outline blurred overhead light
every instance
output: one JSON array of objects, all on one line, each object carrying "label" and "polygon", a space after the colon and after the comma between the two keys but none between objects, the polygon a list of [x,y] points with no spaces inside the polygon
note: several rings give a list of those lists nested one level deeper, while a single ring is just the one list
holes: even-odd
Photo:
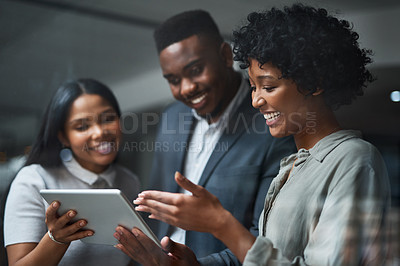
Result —
[{"label": "blurred overhead light", "polygon": [[400,102],[400,91],[392,91],[390,97],[393,102]]}]

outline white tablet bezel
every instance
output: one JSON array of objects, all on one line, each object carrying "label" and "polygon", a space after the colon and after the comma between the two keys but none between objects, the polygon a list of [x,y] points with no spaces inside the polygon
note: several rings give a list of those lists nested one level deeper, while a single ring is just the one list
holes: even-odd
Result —
[{"label": "white tablet bezel", "polygon": [[88,224],[85,228],[93,230],[96,233],[92,236],[81,239],[81,241],[87,243],[113,245],[119,243],[113,236],[116,226],[121,225],[129,229],[136,227],[142,231],[161,248],[160,242],[139,214],[135,211],[133,206],[122,192],[118,189],[43,189],[39,192],[49,205],[56,200],[62,203],[57,214],[63,214],[69,210],[77,210],[77,215],[73,220],[83,219],[87,220]]}]

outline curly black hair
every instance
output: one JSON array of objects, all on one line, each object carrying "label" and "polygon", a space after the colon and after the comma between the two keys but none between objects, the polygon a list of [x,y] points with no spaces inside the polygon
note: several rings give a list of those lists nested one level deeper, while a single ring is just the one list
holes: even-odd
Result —
[{"label": "curly black hair", "polygon": [[353,29],[349,22],[345,20],[340,20],[328,14],[326,9],[312,7],[299,4],[295,4],[291,7],[285,6],[282,11],[274,8],[268,11],[250,13],[247,18],[248,24],[233,32],[234,40],[234,59],[240,62],[240,68],[249,68],[249,58],[259,61],[260,66],[266,63],[270,63],[279,69],[282,74],[282,78],[291,79],[296,83],[300,91],[304,91],[306,95],[311,94],[318,89],[322,89],[325,101],[333,110],[342,105],[349,104],[358,96],[363,95],[363,89],[375,79],[370,72],[366,69],[366,65],[372,62],[370,49],[360,49],[358,42],[359,35]]}]

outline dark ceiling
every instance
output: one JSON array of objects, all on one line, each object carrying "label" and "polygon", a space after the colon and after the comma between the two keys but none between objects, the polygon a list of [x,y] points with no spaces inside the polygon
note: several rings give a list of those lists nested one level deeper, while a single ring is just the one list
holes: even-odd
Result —
[{"label": "dark ceiling", "polygon": [[[0,8],[0,151],[11,150],[29,145],[37,131],[40,117],[47,102],[58,85],[68,78],[93,77],[105,82],[114,90],[124,112],[137,112],[156,109],[172,100],[168,87],[162,78],[152,37],[154,27],[170,16],[181,11],[199,8],[208,10],[215,19],[228,40],[232,29],[239,26],[249,12],[268,8],[274,5],[279,6],[293,1],[228,0],[178,1],[149,0],[143,1],[121,0],[114,1],[104,0],[55,0],[51,1],[21,0],[1,0]],[[389,100],[389,95],[392,90],[400,90],[400,54],[398,50],[400,39],[398,28],[400,24],[400,2],[396,0],[369,1],[361,0],[354,1],[342,0],[310,0],[305,2],[337,12],[339,16],[354,22],[354,27],[360,34],[360,44],[375,51],[375,61],[370,68],[379,79],[368,87],[365,94],[352,105],[341,108],[337,113],[344,126],[363,130],[365,134],[370,134],[400,138],[400,103],[394,103]]]}]

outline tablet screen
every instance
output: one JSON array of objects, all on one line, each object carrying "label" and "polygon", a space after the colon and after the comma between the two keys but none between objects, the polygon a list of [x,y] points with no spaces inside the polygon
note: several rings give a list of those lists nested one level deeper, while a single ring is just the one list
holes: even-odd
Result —
[{"label": "tablet screen", "polygon": [[121,225],[129,229],[136,227],[142,231],[158,245],[161,247],[160,242],[139,214],[134,209],[133,205],[120,190],[116,189],[44,189],[39,192],[49,205],[55,200],[61,203],[58,213],[62,215],[69,210],[77,210],[77,215],[73,220],[84,219],[89,223],[85,228],[93,230],[96,233],[92,236],[80,240],[86,243],[113,245],[119,243],[113,236],[116,226]]}]

